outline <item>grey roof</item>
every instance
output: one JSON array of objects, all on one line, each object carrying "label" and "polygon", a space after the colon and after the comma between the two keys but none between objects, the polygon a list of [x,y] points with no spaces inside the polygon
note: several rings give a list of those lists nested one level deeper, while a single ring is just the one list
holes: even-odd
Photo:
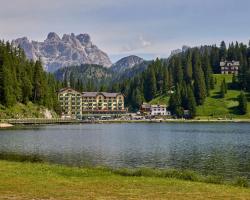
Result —
[{"label": "grey roof", "polygon": [[121,93],[112,93],[102,92],[102,94],[106,97],[115,97]]},{"label": "grey roof", "polygon": [[166,108],[168,106],[164,105],[151,105],[151,108]]},{"label": "grey roof", "polygon": [[67,88],[63,88],[59,90],[59,93],[69,90],[73,90],[72,91],[80,93],[81,92],[79,92],[74,89],[70,87],[65,87]]},{"label": "grey roof", "polygon": [[141,106],[141,108],[145,109],[149,108],[147,109],[151,108],[151,105],[146,103],[143,103]]},{"label": "grey roof", "polygon": [[103,95],[105,97],[115,97],[121,93],[114,93],[100,92],[84,92],[82,93],[83,97],[96,97],[98,95]]},{"label": "grey roof", "polygon": [[98,93],[99,92],[84,92],[82,93],[83,97],[96,97]]}]

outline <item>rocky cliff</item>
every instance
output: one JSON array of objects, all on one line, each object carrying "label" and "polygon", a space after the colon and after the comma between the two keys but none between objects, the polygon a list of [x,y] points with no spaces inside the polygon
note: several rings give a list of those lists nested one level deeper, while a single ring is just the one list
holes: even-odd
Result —
[{"label": "rocky cliff", "polygon": [[121,59],[114,64],[113,64],[111,68],[114,72],[121,73],[125,72],[125,71],[134,67],[143,63],[144,61],[143,59],[137,56],[131,55],[132,56],[125,57]]},{"label": "rocky cliff", "polygon": [[70,34],[64,34],[61,39],[55,32],[50,32],[44,42],[31,41],[26,37],[20,38],[12,41],[13,46],[20,46],[25,52],[26,55],[29,59],[38,60],[40,57],[44,65],[45,71],[53,72],[60,68],[67,66],[77,65],[84,64],[94,64],[101,65],[109,68],[112,64],[107,54],[99,49],[96,45],[93,44],[89,35],[87,34],[82,34],[76,35],[72,33]]}]

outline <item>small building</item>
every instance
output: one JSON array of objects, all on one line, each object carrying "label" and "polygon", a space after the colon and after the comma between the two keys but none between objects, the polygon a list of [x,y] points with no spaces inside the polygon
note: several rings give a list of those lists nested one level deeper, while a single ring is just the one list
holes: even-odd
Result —
[{"label": "small building", "polygon": [[167,110],[167,106],[165,105],[151,105],[150,111],[150,115],[153,116],[169,116],[172,114],[168,111]]},{"label": "small building", "polygon": [[239,71],[240,63],[239,61],[221,61],[220,64],[221,70],[221,74],[233,74],[238,75]]},{"label": "small building", "polygon": [[147,103],[143,103],[141,106],[140,110],[141,114],[155,116],[171,116],[171,112],[167,110],[167,105],[151,105]]},{"label": "small building", "polygon": [[146,115],[150,114],[151,110],[151,105],[147,103],[143,103],[140,108],[140,113],[142,114],[146,114]]},{"label": "small building", "polygon": [[190,116],[190,110],[184,110],[183,114],[185,118],[189,118]]}]

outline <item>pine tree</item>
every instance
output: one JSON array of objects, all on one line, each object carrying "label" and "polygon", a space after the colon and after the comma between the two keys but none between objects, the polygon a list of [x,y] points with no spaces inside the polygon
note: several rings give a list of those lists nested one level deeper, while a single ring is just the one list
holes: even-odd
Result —
[{"label": "pine tree", "polygon": [[221,98],[224,98],[226,93],[227,93],[227,88],[226,83],[224,78],[223,81],[221,83],[220,92]]},{"label": "pine tree", "polygon": [[219,52],[220,60],[226,60],[227,56],[227,49],[226,45],[224,41],[222,41],[220,45],[220,51]]},{"label": "pine tree", "polygon": [[198,50],[196,50],[194,54],[193,60],[194,76],[194,92],[196,99],[197,105],[202,105],[204,103],[206,96],[206,86],[205,82],[204,73],[201,67],[201,63],[200,56]]},{"label": "pine tree", "polygon": [[196,115],[196,103],[195,98],[191,85],[189,85],[187,86],[188,102],[188,108],[191,119],[192,117],[193,119]]},{"label": "pine tree", "polygon": [[184,112],[183,108],[181,104],[182,104],[182,100],[180,87],[181,86],[177,85],[175,93],[171,95],[169,101],[169,105],[168,109],[174,114],[178,117],[182,117],[183,116],[183,112]]},{"label": "pine tree", "polygon": [[238,108],[240,113],[243,115],[246,114],[248,109],[247,104],[247,99],[244,93],[242,91],[238,98],[239,104]]},{"label": "pine tree", "polygon": [[187,83],[191,83],[192,82],[193,72],[192,59],[192,55],[191,51],[189,51],[187,57],[187,59],[185,69],[185,75],[186,79],[185,77]]},{"label": "pine tree", "polygon": [[183,80],[183,75],[184,77],[183,71],[182,64],[180,59],[179,56],[175,56],[174,59],[174,71],[175,83],[181,84]]},{"label": "pine tree", "polygon": [[34,76],[33,80],[34,84],[33,91],[33,100],[36,102],[41,104],[44,96],[45,96],[45,85],[44,74],[42,66],[40,59],[39,61],[36,61],[34,68]]},{"label": "pine tree", "polygon": [[212,71],[210,64],[208,51],[206,49],[204,57],[203,69],[205,78],[206,90],[207,96],[209,96],[209,94],[211,87]]},{"label": "pine tree", "polygon": [[133,92],[132,96],[133,106],[134,108],[139,109],[139,108],[143,101],[143,98],[141,93],[139,89],[140,88],[136,88]]},{"label": "pine tree", "polygon": [[153,99],[156,95],[157,90],[156,81],[155,72],[153,68],[153,66],[149,67],[149,69],[145,84],[145,97],[147,101],[149,101]]}]

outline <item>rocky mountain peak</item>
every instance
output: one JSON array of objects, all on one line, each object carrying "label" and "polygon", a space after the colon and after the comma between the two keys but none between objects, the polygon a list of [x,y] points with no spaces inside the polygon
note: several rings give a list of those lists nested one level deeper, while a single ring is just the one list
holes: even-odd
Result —
[{"label": "rocky mountain peak", "polygon": [[80,34],[75,37],[80,41],[82,45],[86,45],[90,43],[91,43],[91,38],[89,34]]},{"label": "rocky mountain peak", "polygon": [[114,64],[113,63],[112,70],[116,72],[117,72],[121,73],[119,72],[124,72],[125,70],[130,69],[137,65],[139,65],[145,61],[143,59],[139,57],[134,55],[130,55],[130,56],[125,57],[121,59]]},{"label": "rocky mountain peak", "polygon": [[69,34],[64,34],[61,39],[55,32],[50,32],[44,42],[40,42],[34,41],[30,42],[27,37],[20,38],[12,41],[13,46],[19,46],[24,49],[26,56],[30,59],[36,60],[39,58],[41,58],[44,65],[45,71],[53,72],[60,68],[67,66],[77,65],[84,64],[94,64],[101,65],[109,68],[112,64],[107,54],[99,49],[96,45],[92,44],[90,35],[84,33],[77,35],[73,33]]},{"label": "rocky mountain peak", "polygon": [[47,40],[51,40],[58,41],[60,40],[60,37],[54,32],[50,32],[47,37]]}]

